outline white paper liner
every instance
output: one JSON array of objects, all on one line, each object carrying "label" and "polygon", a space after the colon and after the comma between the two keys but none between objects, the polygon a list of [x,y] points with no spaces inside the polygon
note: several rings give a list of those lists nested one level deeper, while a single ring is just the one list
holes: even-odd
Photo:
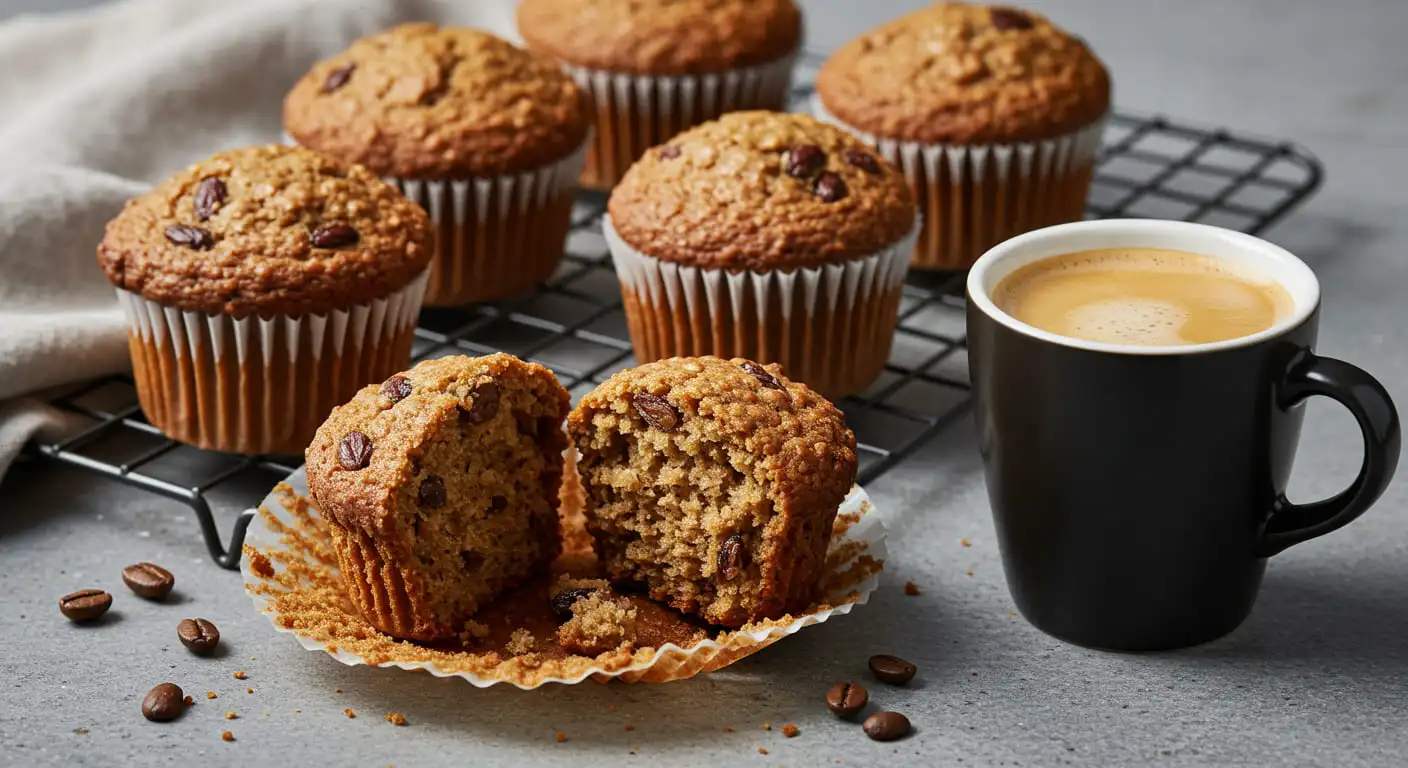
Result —
[{"label": "white paper liner", "polygon": [[[812,112],[819,119],[842,128],[876,147],[881,154],[903,171],[929,223],[920,238],[914,264],[919,267],[964,268],[994,244],[1026,231],[1082,218],[1090,177],[1109,114],[1070,134],[1041,141],[982,145],[930,144],[881,138],[849,125],[827,110],[818,93],[809,100]],[[972,195],[954,195],[951,189],[972,189]]]},{"label": "white paper liner", "polygon": [[710,74],[670,76],[635,75],[569,65],[564,66],[595,106],[598,129],[583,181],[590,186],[610,189],[647,149],[663,143],[681,131],[733,111],[753,109],[783,110],[786,106],[796,52],[759,65]]},{"label": "white paper liner", "polygon": [[[627,314],[650,314],[649,318],[629,318],[637,356],[642,362],[677,355],[711,355],[747,358],[782,364],[789,378],[800,380],[832,398],[855,392],[872,382],[888,357],[902,287],[923,221],[919,215],[909,233],[890,247],[869,256],[842,263],[784,271],[733,271],[676,264],[646,255],[627,244],[613,228],[609,215],[603,216],[603,229],[622,288],[650,305],[639,307],[628,301]],[[738,319],[740,313],[750,313],[758,331],[754,338],[741,339],[716,333],[718,317]],[[644,323],[669,326],[671,338],[664,341],[638,338]],[[815,328],[814,318],[830,318],[836,327],[824,330]],[[668,319],[682,316],[690,319],[684,327]],[[803,324],[799,335],[793,321]],[[889,297],[890,305],[880,306]]]},{"label": "white paper liner", "polygon": [[[436,677],[459,677],[482,689],[503,682],[527,691],[549,683],[576,684],[590,678],[602,682],[617,678],[630,682],[652,682],[652,672],[663,671],[669,679],[679,679],[726,666],[810,625],[821,623],[835,616],[848,614],[854,606],[865,604],[878,586],[886,555],[886,531],[865,490],[855,485],[838,510],[838,516],[853,515],[860,517],[842,533],[832,537],[831,550],[861,542],[865,545],[846,562],[838,565],[833,572],[844,572],[864,557],[875,561],[875,571],[858,583],[841,588],[837,594],[823,595],[818,602],[839,601],[835,606],[800,616],[785,625],[727,632],[724,643],[710,638],[689,649],[670,643],[658,647],[648,661],[613,670],[594,666],[570,677],[547,677],[526,685],[518,680],[488,677],[472,672],[442,670],[433,662],[393,661],[378,666],[425,671]],[[257,610],[268,618],[276,631],[292,634],[306,650],[324,652],[343,664],[354,666],[368,664],[360,655],[343,649],[331,650],[323,643],[281,625],[270,597],[259,590],[267,582],[253,572],[248,556],[240,562],[246,590]],[[286,550],[280,536],[261,515],[255,514],[246,532],[245,546],[266,553]],[[295,528],[293,516],[281,503],[282,495],[277,488],[260,505],[285,526]],[[298,496],[309,496],[304,468],[298,469],[284,481]],[[676,666],[693,670],[678,677],[668,677]]]}]

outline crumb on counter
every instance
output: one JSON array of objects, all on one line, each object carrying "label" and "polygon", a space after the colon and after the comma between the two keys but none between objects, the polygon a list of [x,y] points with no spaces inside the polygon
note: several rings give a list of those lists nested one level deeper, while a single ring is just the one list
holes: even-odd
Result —
[{"label": "crumb on counter", "polygon": [[336,693],[341,693],[342,691],[343,690],[339,687],[338,687],[333,691]]},{"label": "crumb on counter", "polygon": [[567,737],[564,732],[559,731],[555,733],[555,740],[560,743],[567,741]]},{"label": "crumb on counter", "polygon": [[229,731],[224,731],[221,735],[222,740],[229,742],[233,742],[235,739],[233,734]]},{"label": "crumb on counter", "polygon": [[247,678],[246,672],[242,670],[236,670],[232,675],[234,679],[243,680]]},{"label": "crumb on counter", "polygon": [[247,688],[247,693],[251,694],[255,692],[254,691],[251,686],[250,688]]},{"label": "crumb on counter", "polygon": [[217,694],[213,691],[207,691],[205,695],[207,699],[217,699]]},{"label": "crumb on counter", "polygon": [[236,719],[238,716],[236,712],[232,711],[227,711],[223,717],[228,720]]},{"label": "crumb on counter", "polygon": [[345,708],[344,713],[350,720],[356,718],[356,713],[350,708]]},{"label": "crumb on counter", "polygon": [[770,722],[763,722],[762,729],[766,731],[771,731],[772,727]]},{"label": "crumb on counter", "polygon": [[730,733],[731,733],[735,732],[733,728],[731,727],[725,727],[723,732]]},{"label": "crumb on counter", "polygon": [[759,747],[757,751],[761,755],[767,755],[770,753],[765,748]]},{"label": "crumb on counter", "polygon": [[404,715],[398,712],[392,712],[385,715],[385,720],[397,726],[403,726],[407,725],[407,721]]},{"label": "crumb on counter", "polygon": [[789,722],[782,727],[782,732],[785,737],[790,738],[796,737],[800,732],[799,728],[793,723]]},{"label": "crumb on counter", "polygon": [[633,731],[636,727],[631,723],[627,723],[623,726],[625,731]]},{"label": "crumb on counter", "polygon": [[913,581],[907,581],[904,586],[904,593],[908,596],[917,596],[921,594],[919,587]]},{"label": "crumb on counter", "polygon": [[186,695],[183,701],[186,706],[193,706],[194,700],[191,695]]},{"label": "crumb on counter", "polygon": [[965,572],[967,576],[972,577],[975,573],[971,570],[969,570]]}]

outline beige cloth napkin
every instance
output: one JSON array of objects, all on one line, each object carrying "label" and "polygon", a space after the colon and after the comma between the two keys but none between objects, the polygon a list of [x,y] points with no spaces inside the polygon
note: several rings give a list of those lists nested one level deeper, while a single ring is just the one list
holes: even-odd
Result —
[{"label": "beige cloth napkin", "polygon": [[29,394],[127,369],[126,326],[109,283],[97,265],[95,250],[106,223],[128,199],[178,169],[219,150],[279,140],[282,95],[313,62],[342,50],[353,40],[403,20],[426,19],[486,29],[514,39],[513,0],[130,0],[89,11],[18,18],[0,25],[0,207],[0,476],[6,471],[29,436],[64,428],[64,418]]}]

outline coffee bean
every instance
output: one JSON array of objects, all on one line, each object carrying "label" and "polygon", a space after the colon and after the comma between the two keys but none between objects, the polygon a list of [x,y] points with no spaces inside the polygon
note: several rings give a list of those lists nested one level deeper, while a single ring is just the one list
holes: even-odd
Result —
[{"label": "coffee bean", "polygon": [[647,392],[633,395],[632,404],[634,409],[647,424],[656,429],[667,432],[674,430],[679,422],[679,412],[662,397]]},{"label": "coffee bean", "polygon": [[356,67],[356,63],[349,63],[331,71],[323,83],[322,90],[323,93],[329,93],[337,90],[344,86],[349,80]]},{"label": "coffee bean", "polygon": [[311,242],[316,248],[332,249],[355,243],[359,240],[359,234],[355,229],[347,225],[334,223],[323,225],[313,230],[310,235]]},{"label": "coffee bean", "polygon": [[192,619],[188,618],[181,621],[178,625],[178,636],[183,645],[192,652],[204,655],[214,650],[220,641],[220,634],[217,627],[207,619],[201,618]]},{"label": "coffee bean", "polygon": [[149,721],[163,722],[173,720],[183,712],[185,707],[183,691],[180,687],[169,682],[156,685],[145,697],[141,706],[142,713]]},{"label": "coffee bean", "polygon": [[1021,11],[1014,9],[997,7],[989,10],[994,28],[1001,30],[1026,30],[1033,28],[1033,23],[1030,17]]},{"label": "coffee bean", "polygon": [[856,149],[847,149],[843,156],[847,163],[868,173],[873,174],[880,174],[882,169],[876,157],[868,152]]},{"label": "coffee bean", "polygon": [[432,509],[440,508],[446,502],[446,492],[443,480],[439,476],[430,474],[422,481],[418,489],[418,502],[420,506]]},{"label": "coffee bean", "polygon": [[826,696],[826,705],[830,711],[840,717],[849,718],[854,716],[864,709],[868,702],[868,692],[863,686],[847,682],[839,682],[830,687]]},{"label": "coffee bean", "polygon": [[673,159],[679,157],[682,151],[677,146],[669,145],[665,145],[660,148],[657,153],[657,156],[662,159]]},{"label": "coffee bean", "polygon": [[813,187],[813,192],[824,202],[830,203],[839,201],[847,196],[847,188],[842,178],[836,173],[827,171],[819,175]]},{"label": "coffee bean", "polygon": [[720,549],[717,558],[717,569],[722,581],[731,581],[739,576],[746,565],[747,554],[746,549],[740,536],[735,533],[726,539]]},{"label": "coffee bean", "polygon": [[461,406],[459,417],[461,422],[471,425],[479,425],[491,420],[499,411],[500,393],[497,384],[493,382],[487,382],[477,386],[471,393],[471,402],[468,408]]},{"label": "coffee bean", "polygon": [[870,716],[863,722],[863,728],[865,732],[871,739],[879,741],[892,741],[902,738],[911,732],[911,724],[907,717],[897,712],[886,711],[877,713]]},{"label": "coffee bean", "polygon": [[344,470],[355,471],[365,468],[369,465],[373,451],[373,446],[369,438],[363,433],[359,431],[351,431],[345,435],[339,443],[338,452],[339,463]]},{"label": "coffee bean", "polygon": [[173,575],[164,568],[149,562],[141,562],[124,568],[122,575],[123,581],[133,592],[142,597],[155,600],[160,600],[166,597],[174,586],[175,580]]},{"label": "coffee bean", "polygon": [[803,145],[788,150],[784,156],[784,171],[790,176],[801,179],[807,178],[820,169],[826,163],[826,155],[820,147],[813,145]]},{"label": "coffee bean", "polygon": [[784,385],[774,376],[761,365],[751,361],[745,361],[739,365],[745,371],[757,379],[764,386],[776,390],[785,390]]},{"label": "coffee bean", "polygon": [[97,589],[83,589],[61,597],[59,601],[59,607],[62,614],[72,621],[79,622],[91,621],[103,616],[111,606],[112,596],[105,591]]},{"label": "coffee bean", "polygon": [[560,592],[552,597],[551,602],[553,612],[560,619],[565,621],[573,617],[572,608],[578,600],[588,597],[597,590],[591,588],[576,588]]},{"label": "coffee bean", "polygon": [[915,676],[917,668],[913,663],[895,656],[886,654],[879,654],[869,658],[869,668],[876,678],[884,682],[895,685],[903,685]]},{"label": "coffee bean", "polygon": [[204,250],[213,247],[213,235],[207,230],[199,227],[177,224],[165,228],[164,233],[167,240],[173,244],[187,247],[197,250]]},{"label": "coffee bean", "polygon": [[407,397],[412,393],[412,386],[406,378],[398,375],[399,376],[393,376],[385,381],[380,389],[381,394],[387,397],[394,404]]}]

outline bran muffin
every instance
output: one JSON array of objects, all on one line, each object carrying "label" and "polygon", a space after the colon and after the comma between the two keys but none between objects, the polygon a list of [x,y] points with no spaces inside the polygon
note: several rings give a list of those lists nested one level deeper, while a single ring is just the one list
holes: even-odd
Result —
[{"label": "bran muffin", "polygon": [[611,194],[605,232],[621,284],[636,359],[644,362],[682,355],[736,356],[782,365],[789,375],[831,398],[865,389],[882,370],[890,350],[909,253],[918,228],[913,200],[902,174],[854,135],[805,115],[738,111],[683,133],[639,160]]},{"label": "bran muffin", "polygon": [[426,361],[379,384],[366,386],[324,422],[306,453],[309,489],[329,522],[347,590],[355,607],[379,630],[398,639],[432,640],[453,636],[471,616],[509,588],[537,575],[558,555],[560,541],[556,509],[566,443],[562,427],[570,397],[548,369],[501,353],[479,358],[451,357]]},{"label": "bran muffin", "polygon": [[357,41],[347,51],[315,65],[293,88],[284,101],[284,130],[300,145],[319,150],[344,163],[361,163],[383,176],[428,210],[438,229],[440,246],[432,271],[427,304],[440,306],[487,300],[523,292],[548,278],[560,261],[591,122],[587,105],[574,81],[555,64],[482,31],[411,22]]},{"label": "bran muffin", "polygon": [[568,418],[568,433],[579,454],[578,468],[586,495],[585,514],[602,565],[613,581],[646,585],[652,598],[719,625],[736,628],[751,622],[805,610],[816,594],[837,509],[853,484],[857,466],[854,437],[837,408],[805,386],[785,379],[777,366],[764,367],[746,359],[673,358],[618,373],[586,396]]},{"label": "bran muffin", "polygon": [[129,341],[138,396],[148,420],[172,438],[207,449],[244,453],[300,453],[325,415],[367,381],[377,381],[406,365],[435,236],[424,211],[362,166],[343,166],[304,148],[269,146],[223,152],[184,169],[144,196],[131,200],[108,226],[96,253],[132,325]]},{"label": "bran muffin", "polygon": [[783,109],[787,102],[791,70],[802,36],[801,13],[792,0],[522,0],[517,9],[518,27],[529,48],[563,62],[595,105],[596,132],[582,180],[588,186],[609,190],[648,148],[664,142],[682,130],[734,110]]},{"label": "bran muffin", "polygon": [[1033,12],[979,4],[939,3],[887,23],[846,44],[828,59],[818,75],[813,106],[818,115],[876,143],[883,154],[901,167],[912,184],[926,223],[913,260],[914,266],[931,269],[965,269],[990,247],[1023,231],[1081,219],[1104,123],[1111,102],[1109,73],[1084,42]]}]

